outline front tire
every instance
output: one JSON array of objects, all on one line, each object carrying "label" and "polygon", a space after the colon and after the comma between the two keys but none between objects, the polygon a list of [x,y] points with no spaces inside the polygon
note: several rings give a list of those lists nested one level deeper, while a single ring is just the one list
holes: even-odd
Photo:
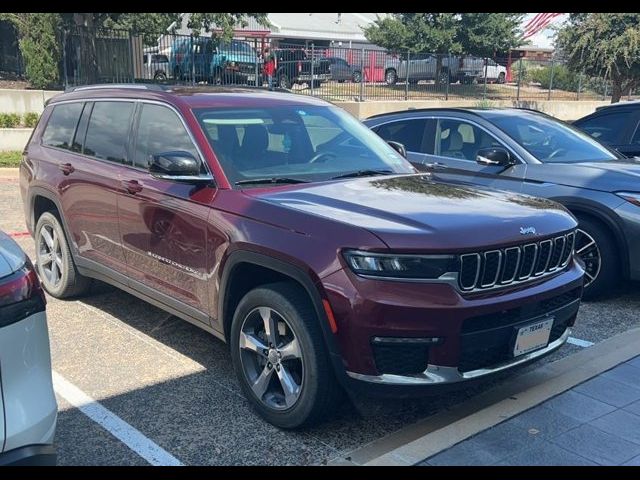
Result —
[{"label": "front tire", "polygon": [[283,89],[291,89],[292,84],[291,83],[287,75],[283,73],[279,76],[278,83],[279,87]]},{"label": "front tire", "polygon": [[500,72],[498,77],[497,79],[497,83],[499,84],[503,84],[505,83],[505,79],[506,77],[504,72]]},{"label": "front tire", "polygon": [[586,300],[593,300],[605,295],[618,284],[620,277],[620,263],[615,244],[615,240],[607,229],[599,222],[589,217],[578,216],[579,224],[576,236],[575,250],[576,254],[585,265],[585,285],[583,297]]},{"label": "front tire", "polygon": [[281,428],[290,429],[311,425],[325,418],[335,408],[340,392],[324,343],[323,335],[314,309],[306,294],[294,284],[284,282],[262,286],[248,292],[240,302],[233,317],[230,340],[233,365],[243,392],[253,408],[267,421]]},{"label": "front tire", "polygon": [[36,252],[36,263],[44,289],[55,298],[66,298],[79,295],[86,292],[91,287],[91,279],[81,275],[77,270],[72,257],[64,231],[58,218],[52,212],[45,212],[39,217],[35,230]]}]

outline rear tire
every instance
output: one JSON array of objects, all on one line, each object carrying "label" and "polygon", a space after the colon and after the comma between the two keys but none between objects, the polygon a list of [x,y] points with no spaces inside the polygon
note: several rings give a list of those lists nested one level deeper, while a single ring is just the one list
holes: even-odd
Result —
[{"label": "rear tire", "polygon": [[[306,293],[293,283],[283,282],[262,286],[249,291],[240,302],[234,314],[230,335],[231,352],[234,368],[243,392],[253,408],[267,421],[281,428],[289,429],[305,427],[327,418],[336,406],[341,394],[341,390],[334,376],[319,322],[314,309]],[[275,336],[271,336],[267,331],[268,326]],[[296,388],[285,389],[286,384]],[[290,347],[295,341],[295,348]]]},{"label": "rear tire", "polygon": [[[616,250],[615,240],[609,231],[598,221],[586,216],[577,216],[579,223],[576,239],[576,255],[585,263],[585,287],[583,297],[586,301],[600,298],[612,290],[618,283],[621,277],[619,256]],[[588,246],[593,241],[594,245]]]},{"label": "rear tire", "polygon": [[287,75],[283,73],[279,76],[278,80],[278,84],[280,88],[285,89],[291,89],[291,82]]},{"label": "rear tire", "polygon": [[92,279],[83,276],[78,272],[73,260],[64,231],[58,218],[52,212],[45,212],[39,217],[35,230],[36,252],[36,263],[42,284],[47,293],[56,298],[67,298],[83,294],[91,287]]},{"label": "rear tire", "polygon": [[385,82],[389,85],[395,85],[397,82],[398,78],[397,73],[395,69],[388,69],[385,73]]},{"label": "rear tire", "polygon": [[504,84],[505,82],[505,74],[504,72],[500,72],[497,81],[498,84]]}]

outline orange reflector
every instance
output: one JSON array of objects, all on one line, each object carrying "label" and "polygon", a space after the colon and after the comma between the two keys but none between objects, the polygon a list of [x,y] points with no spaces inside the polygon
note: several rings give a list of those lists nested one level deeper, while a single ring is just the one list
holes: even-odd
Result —
[{"label": "orange reflector", "polygon": [[337,333],[338,327],[337,329],[337,324],[330,305],[328,301],[325,299],[323,299],[323,304],[329,323],[332,333]]}]

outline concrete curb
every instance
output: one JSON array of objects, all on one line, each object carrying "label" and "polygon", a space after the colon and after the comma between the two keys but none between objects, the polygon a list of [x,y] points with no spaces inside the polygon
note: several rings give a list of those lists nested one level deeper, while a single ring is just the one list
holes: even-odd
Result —
[{"label": "concrete curb", "polygon": [[586,349],[525,374],[466,401],[449,411],[439,413],[352,452],[345,456],[351,460],[337,459],[330,465],[410,466],[414,465],[470,437],[525,411],[563,392],[640,354],[640,327],[617,335]]}]

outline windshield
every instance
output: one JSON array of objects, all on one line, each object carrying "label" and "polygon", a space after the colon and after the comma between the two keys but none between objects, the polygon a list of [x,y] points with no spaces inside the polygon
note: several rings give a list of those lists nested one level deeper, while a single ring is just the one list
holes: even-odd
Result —
[{"label": "windshield", "polygon": [[290,179],[304,181],[325,181],[341,175],[362,171],[380,171],[384,173],[415,173],[414,167],[374,133],[339,107],[285,105],[265,108],[197,109],[195,113],[207,137],[230,182],[248,184],[254,179]]},{"label": "windshield", "polygon": [[587,135],[563,123],[538,115],[528,114],[520,115],[511,115],[497,114],[490,117],[490,121],[516,141],[537,159],[545,163],[567,163],[609,161],[617,158],[612,152]]}]

